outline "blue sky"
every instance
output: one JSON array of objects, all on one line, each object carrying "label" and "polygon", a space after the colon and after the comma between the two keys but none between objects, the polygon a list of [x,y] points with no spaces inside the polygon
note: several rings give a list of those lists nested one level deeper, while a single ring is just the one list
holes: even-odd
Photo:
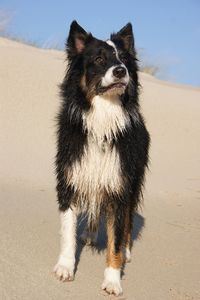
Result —
[{"label": "blue sky", "polygon": [[189,85],[200,86],[200,0],[140,0],[136,1],[126,0],[117,1],[111,0],[90,1],[60,0],[55,1],[45,0],[37,0],[33,1],[23,0],[0,0],[0,9],[5,9],[10,11],[12,15],[12,19],[8,29],[12,33],[27,39],[38,41],[41,45],[56,44],[63,45],[68,32],[69,26],[72,20],[75,19],[88,31],[92,31],[93,35],[99,38],[104,39],[108,38],[110,33],[118,30],[125,25],[128,21],[132,22],[135,36],[136,46],[142,54],[142,60],[158,65],[161,70],[159,76],[161,78]]}]

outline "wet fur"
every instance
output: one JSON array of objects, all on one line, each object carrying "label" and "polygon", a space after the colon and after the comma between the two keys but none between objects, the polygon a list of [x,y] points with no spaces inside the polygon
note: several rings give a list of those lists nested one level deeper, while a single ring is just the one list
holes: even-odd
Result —
[{"label": "wet fur", "polygon": [[[127,206],[131,217],[137,208],[140,201],[145,172],[148,162],[148,151],[150,138],[140,111],[138,100],[139,83],[137,73],[138,69],[133,37],[131,43],[129,34],[112,34],[111,39],[120,53],[125,53],[127,58],[125,64],[130,76],[130,82],[123,94],[113,101],[107,96],[101,94],[98,84],[100,76],[103,76],[103,69],[99,68],[98,74],[86,73],[85,62],[98,47],[107,49],[104,42],[98,40],[87,34],[80,32],[79,39],[76,45],[70,34],[67,43],[68,69],[61,87],[61,105],[58,117],[57,148],[56,165],[58,202],[60,211],[65,211],[70,207],[75,206],[80,211],[87,211],[91,227],[98,223],[99,215],[104,213],[108,219],[114,216],[113,227],[115,238],[115,248],[116,254],[122,245]],[[114,58],[110,58],[108,63],[112,66]]]}]

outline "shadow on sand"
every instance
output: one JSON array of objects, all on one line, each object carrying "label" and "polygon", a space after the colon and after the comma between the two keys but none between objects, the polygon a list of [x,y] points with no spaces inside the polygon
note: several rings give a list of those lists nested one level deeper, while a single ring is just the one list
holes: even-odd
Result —
[{"label": "shadow on sand", "polygon": [[[90,247],[92,251],[92,252],[96,252],[99,253],[104,252],[106,248],[107,238],[106,233],[105,224],[104,220],[102,220],[99,225],[97,242],[95,245],[91,246]],[[86,245],[82,243],[80,237],[86,225],[86,219],[80,217],[79,220],[79,224],[77,230],[77,245],[76,258],[75,273],[76,273],[80,259],[83,249]],[[133,244],[135,240],[140,239],[143,230],[145,225],[145,221],[144,217],[137,213],[136,213],[134,217],[133,224],[133,229],[132,236]]]}]

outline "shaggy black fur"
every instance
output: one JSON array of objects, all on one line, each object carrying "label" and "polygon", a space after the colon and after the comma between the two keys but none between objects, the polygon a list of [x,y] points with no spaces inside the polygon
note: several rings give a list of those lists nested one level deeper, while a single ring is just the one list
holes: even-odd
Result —
[{"label": "shaggy black fur", "polygon": [[[57,183],[57,192],[60,211],[64,211],[70,207],[74,198],[74,190],[72,186],[66,184],[65,175],[65,169],[72,165],[74,161],[80,160],[83,153],[84,146],[87,142],[87,130],[83,127],[82,114],[90,109],[91,103],[87,96],[99,91],[100,80],[103,75],[116,58],[111,52],[110,46],[104,42],[96,39],[92,35],[87,33],[74,21],[71,26],[69,37],[67,42],[68,70],[61,86],[61,92],[62,102],[58,118],[58,128],[57,151],[56,163]],[[148,152],[150,139],[140,112],[138,101],[138,90],[139,86],[137,73],[138,69],[131,23],[129,23],[123,29],[116,34],[111,34],[111,39],[116,45],[119,55],[120,60],[125,64],[131,77],[131,81],[121,99],[123,106],[130,116],[131,124],[123,133],[118,134],[117,138],[113,138],[113,145],[115,145],[120,157],[121,167],[124,178],[126,178],[126,184],[121,195],[113,194],[109,194],[104,204],[105,210],[109,202],[112,208],[111,213],[114,217],[115,239],[115,250],[118,251],[123,240],[123,234],[125,218],[125,210],[128,205],[131,217],[137,207],[140,200],[142,187],[144,180],[145,169],[148,163]],[[83,76],[85,81],[81,84]],[[117,60],[114,64],[118,64]]]}]

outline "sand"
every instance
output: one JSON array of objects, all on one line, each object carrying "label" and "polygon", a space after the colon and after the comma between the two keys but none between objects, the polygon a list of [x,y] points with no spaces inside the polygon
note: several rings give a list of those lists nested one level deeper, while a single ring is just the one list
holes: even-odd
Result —
[{"label": "sand", "polygon": [[[65,69],[64,52],[38,49],[2,38],[0,38],[0,101],[1,105],[0,116],[0,166],[1,200],[0,221],[1,238],[0,247],[0,299],[33,300],[66,300],[114,299],[100,291],[105,263],[105,235],[100,235],[98,251],[93,250],[78,243],[78,263],[75,281],[70,283],[61,283],[54,278],[52,271],[59,252],[59,218],[56,201],[54,167],[55,145],[55,115],[59,106],[58,85],[62,80]],[[148,75],[140,74],[142,86],[141,95],[141,107],[152,137],[150,170],[147,174],[146,187],[144,194],[144,205],[136,216],[134,230],[134,245],[131,263],[126,265],[122,282],[124,293],[120,299],[141,300],[183,300],[200,299],[200,138],[200,89],[160,81]]]}]

